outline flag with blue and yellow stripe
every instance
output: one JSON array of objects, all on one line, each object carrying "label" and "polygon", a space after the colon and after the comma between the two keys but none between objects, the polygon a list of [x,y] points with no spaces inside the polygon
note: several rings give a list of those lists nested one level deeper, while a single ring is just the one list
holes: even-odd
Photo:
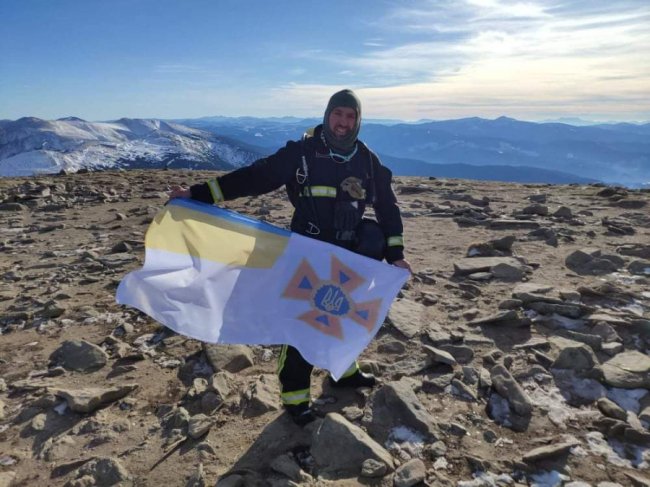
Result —
[{"label": "flag with blue and yellow stripe", "polygon": [[309,363],[328,370],[335,379],[339,378],[364,349],[379,329],[393,300],[408,277],[408,271],[355,254],[342,248],[297,234],[225,209],[186,199],[173,199],[153,219],[145,238],[145,262],[142,268],[125,276],[117,290],[117,302],[135,307],[176,332],[209,343],[269,345],[286,343],[297,348]]}]

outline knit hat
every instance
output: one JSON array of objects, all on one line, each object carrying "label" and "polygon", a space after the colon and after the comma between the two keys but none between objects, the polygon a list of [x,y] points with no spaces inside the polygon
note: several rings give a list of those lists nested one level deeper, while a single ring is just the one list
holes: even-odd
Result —
[{"label": "knit hat", "polygon": [[[351,151],[356,143],[360,128],[361,116],[361,105],[360,101],[354,92],[348,89],[344,89],[331,96],[324,114],[323,123],[323,133],[326,141],[329,147],[335,150],[341,151],[345,153]],[[345,107],[354,109],[357,115],[355,124],[351,132],[343,139],[337,137],[332,131],[329,125],[329,118],[332,111],[339,107]]]}]

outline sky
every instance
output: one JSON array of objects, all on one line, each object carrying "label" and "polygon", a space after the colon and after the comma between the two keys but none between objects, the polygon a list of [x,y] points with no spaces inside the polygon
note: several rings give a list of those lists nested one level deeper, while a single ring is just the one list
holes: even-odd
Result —
[{"label": "sky", "polygon": [[29,116],[50,119],[72,116],[94,121],[128,118],[194,118],[206,116],[321,116],[330,95],[341,88],[354,88],[362,102],[364,117],[407,120],[505,116],[536,121],[575,117],[595,121],[650,121],[650,0],[559,0],[529,1],[473,0],[332,0],[311,2],[251,0],[0,0],[0,120]]}]

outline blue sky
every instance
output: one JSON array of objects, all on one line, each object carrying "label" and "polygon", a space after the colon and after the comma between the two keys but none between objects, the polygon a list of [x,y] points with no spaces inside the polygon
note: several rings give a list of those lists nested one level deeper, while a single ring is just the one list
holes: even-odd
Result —
[{"label": "blue sky", "polygon": [[527,120],[579,117],[592,120],[650,121],[650,3],[646,0],[549,0],[545,1],[445,0],[364,1],[332,0],[321,2],[215,0],[0,0],[0,120],[31,116],[50,119],[73,115],[89,120],[108,120],[123,117],[189,118],[214,115],[239,116],[320,116],[330,94],[345,86],[356,90],[361,97],[366,118],[441,119],[477,116],[492,118],[504,115]]}]

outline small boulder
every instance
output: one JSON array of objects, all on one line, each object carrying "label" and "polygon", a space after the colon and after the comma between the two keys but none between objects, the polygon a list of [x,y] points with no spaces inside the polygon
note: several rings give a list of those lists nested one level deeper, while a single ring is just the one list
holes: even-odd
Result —
[{"label": "small boulder", "polygon": [[602,253],[599,249],[593,248],[583,248],[573,252],[565,258],[565,264],[568,268],[579,274],[596,275],[608,274],[616,271],[622,267],[626,263],[621,257],[614,255],[607,255]]},{"label": "small boulder", "polygon": [[426,468],[424,462],[417,458],[415,458],[408,461],[402,465],[395,471],[394,482],[394,487],[410,487],[424,481],[426,477]]},{"label": "small boulder", "polygon": [[109,457],[100,457],[90,461],[78,469],[78,477],[88,476],[94,481],[94,485],[98,487],[106,487],[116,485],[129,480],[130,476],[127,470],[117,458]]},{"label": "small boulder", "polygon": [[100,369],[105,366],[108,360],[108,354],[100,347],[84,340],[67,340],[57,349],[51,354],[50,359],[53,363],[63,366],[66,370],[73,370],[83,372],[88,372]]},{"label": "small boulder", "polygon": [[314,431],[311,448],[311,452],[316,464],[322,472],[342,474],[360,475],[363,463],[369,459],[373,459],[384,464],[390,472],[394,469],[393,462],[390,453],[374,440],[359,427],[349,422],[342,416],[336,413],[330,413],[325,418],[320,426]]},{"label": "small boulder", "polygon": [[73,390],[67,390],[59,389],[53,391],[56,395],[66,400],[69,408],[74,412],[87,413],[91,412],[101,407],[124,397],[139,387],[133,383],[132,385],[126,385],[109,388],[89,388]]},{"label": "small boulder", "polygon": [[208,361],[216,372],[223,370],[233,373],[239,372],[254,365],[254,357],[252,352],[249,347],[242,345],[219,345],[204,343],[203,348]]},{"label": "small boulder", "polygon": [[638,351],[629,351],[618,354],[602,365],[605,383],[610,386],[627,389],[645,388],[650,390],[650,357]]}]

